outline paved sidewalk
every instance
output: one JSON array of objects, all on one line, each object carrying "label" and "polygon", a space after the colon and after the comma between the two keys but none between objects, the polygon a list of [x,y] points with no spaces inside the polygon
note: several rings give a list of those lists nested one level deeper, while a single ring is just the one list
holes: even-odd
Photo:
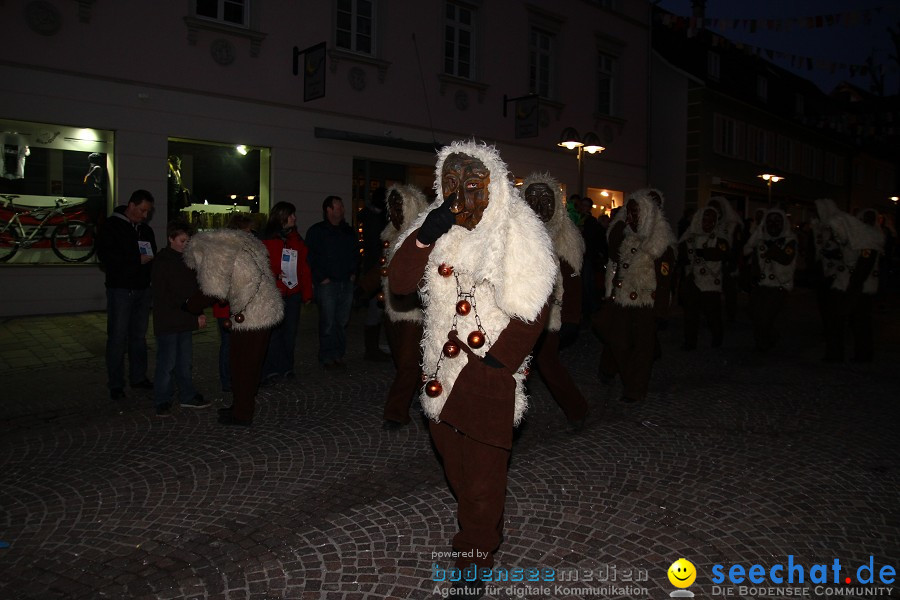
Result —
[{"label": "paved sidewalk", "polygon": [[[250,431],[225,428],[215,423],[215,410],[175,410],[173,419],[155,419],[150,392],[132,393],[121,406],[108,401],[103,360],[105,317],[103,313],[11,319],[0,324],[0,541],[0,599],[327,599],[438,598],[447,592],[447,583],[434,583],[435,567],[446,570],[453,562],[434,553],[450,551],[455,506],[421,420],[393,433],[380,430],[382,402],[394,368],[362,360],[362,312],[353,313],[349,368],[338,376],[316,365],[315,308],[305,309],[298,338],[299,379],[261,390],[256,423]],[[665,573],[681,555],[697,566],[696,597],[770,596],[791,586],[823,598],[836,588],[856,598],[883,586],[874,583],[858,591],[856,567],[870,562],[900,569],[900,411],[897,401],[900,354],[900,301],[879,302],[875,364],[822,364],[823,343],[811,293],[800,290],[791,297],[783,341],[770,357],[754,354],[745,315],[726,329],[725,347],[714,352],[702,336],[699,351],[680,351],[681,321],[676,313],[661,337],[664,358],[656,364],[649,400],[629,409],[615,400],[621,386],[601,387],[595,377],[600,344],[586,329],[563,357],[592,404],[592,419],[583,433],[567,434],[564,419],[537,376],[532,382],[533,401],[512,456],[504,542],[498,554],[497,568],[581,569],[578,583],[509,582],[491,586],[488,598],[620,598],[664,600],[673,589]],[[788,559],[806,568],[804,584],[713,585],[713,566],[754,565],[788,564]],[[212,327],[195,335],[195,371],[198,390],[215,399],[217,335]],[[854,583],[817,587],[809,581],[811,566],[837,560]]]}]

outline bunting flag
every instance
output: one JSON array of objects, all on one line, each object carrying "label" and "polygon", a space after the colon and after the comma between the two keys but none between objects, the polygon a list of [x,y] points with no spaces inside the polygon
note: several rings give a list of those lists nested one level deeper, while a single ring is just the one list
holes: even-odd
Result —
[{"label": "bunting flag", "polygon": [[[846,27],[869,26],[879,17],[884,7],[854,10],[837,13],[776,19],[768,18],[710,18],[684,17],[668,13],[662,15],[661,20],[664,26],[678,30],[687,30],[688,36],[694,36],[699,29],[726,31],[746,31],[752,33],[763,31],[789,32],[799,29],[820,29],[839,26]],[[873,65],[844,63],[794,54],[732,41],[725,38],[714,37],[712,41],[714,46],[732,45],[748,53],[764,56],[770,60],[776,59],[788,62],[793,69],[822,70],[832,73],[839,71],[847,72],[852,76],[865,76],[872,72],[883,75],[898,73],[898,64],[887,64]]]}]

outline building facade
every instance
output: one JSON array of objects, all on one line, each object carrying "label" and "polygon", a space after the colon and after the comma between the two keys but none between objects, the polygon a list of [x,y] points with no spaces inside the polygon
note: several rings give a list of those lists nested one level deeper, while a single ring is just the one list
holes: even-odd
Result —
[{"label": "building facade", "polygon": [[[0,63],[0,129],[4,137],[4,176],[0,181],[0,220],[7,221],[22,210],[50,211],[59,197],[86,222],[95,222],[139,188],[150,190],[158,200],[151,224],[163,245],[166,220],[180,215],[203,227],[220,227],[232,211],[250,212],[262,221],[273,202],[286,201],[296,205],[300,232],[321,218],[322,199],[334,193],[358,210],[374,188],[404,181],[432,191],[436,148],[455,139],[474,138],[496,144],[517,178],[536,170],[552,172],[573,194],[582,168],[585,192],[600,201],[646,185],[648,177],[649,3],[614,0],[529,0],[329,0],[311,3],[270,0],[182,0],[178,2],[94,2],[90,0],[6,0],[0,7],[7,34]],[[47,249],[55,216],[16,255],[0,264],[0,316],[104,309],[103,275],[94,258],[67,264]],[[575,154],[556,145],[565,127],[595,133],[606,150],[578,161]]]}]

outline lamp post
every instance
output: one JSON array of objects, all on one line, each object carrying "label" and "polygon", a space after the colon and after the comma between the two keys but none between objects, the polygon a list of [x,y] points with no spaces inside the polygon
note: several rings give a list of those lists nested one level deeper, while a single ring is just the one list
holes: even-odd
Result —
[{"label": "lamp post", "polygon": [[781,181],[786,178],[772,174],[766,173],[757,176],[766,181],[767,187],[768,204],[770,208],[772,204],[772,184]]},{"label": "lamp post", "polygon": [[583,197],[584,191],[584,152],[591,154],[599,153],[605,150],[598,137],[594,132],[588,132],[582,139],[574,128],[568,127],[563,130],[559,143],[557,145],[570,150],[577,149],[578,173],[578,194]]}]

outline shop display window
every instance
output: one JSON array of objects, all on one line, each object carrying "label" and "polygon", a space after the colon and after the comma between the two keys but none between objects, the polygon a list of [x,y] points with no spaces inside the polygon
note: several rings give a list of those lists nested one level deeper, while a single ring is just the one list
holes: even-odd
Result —
[{"label": "shop display window", "polygon": [[168,140],[167,173],[167,213],[170,220],[180,215],[200,230],[226,227],[233,213],[241,212],[250,214],[259,230],[264,226],[270,200],[270,149],[239,144],[231,144],[174,138]]},{"label": "shop display window", "polygon": [[111,183],[113,179],[114,133],[106,130],[0,119],[0,142],[2,150],[2,171],[0,175],[0,265],[33,264],[74,264],[95,262],[95,230],[111,208]]}]

